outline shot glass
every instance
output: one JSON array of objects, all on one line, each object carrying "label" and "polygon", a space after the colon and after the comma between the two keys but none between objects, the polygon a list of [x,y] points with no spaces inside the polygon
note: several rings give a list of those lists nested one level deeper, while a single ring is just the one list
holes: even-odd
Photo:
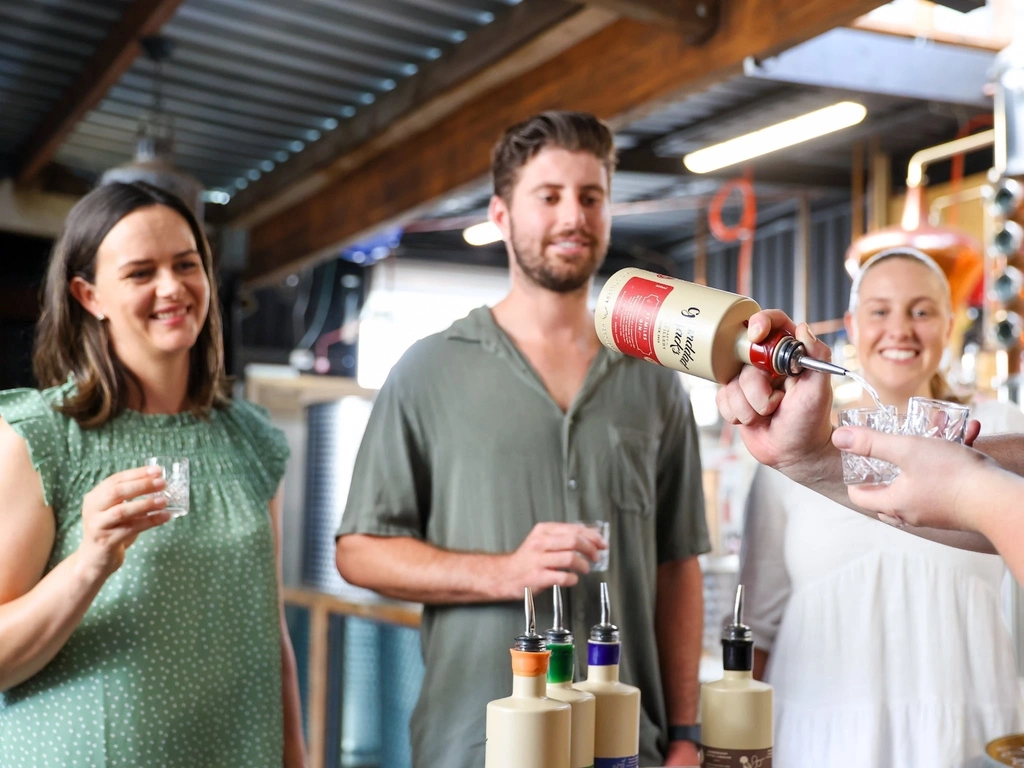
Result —
[{"label": "shot glass", "polygon": [[147,466],[159,466],[166,484],[163,493],[167,498],[168,502],[165,510],[170,513],[172,519],[188,514],[190,507],[190,471],[188,458],[168,457],[151,457],[145,461]]},{"label": "shot glass", "polygon": [[921,397],[911,397],[909,403],[906,417],[901,432],[906,435],[940,438],[952,442],[963,443],[969,419],[970,411],[968,406],[945,401]]},{"label": "shot glass", "polygon": [[590,565],[590,572],[602,572],[607,571],[609,565],[610,545],[609,534],[610,536],[610,523],[607,521],[588,521],[579,523],[582,527],[597,531],[609,548],[602,550],[598,550],[598,560]]},{"label": "shot glass", "polygon": [[[845,485],[869,485],[888,484],[894,480],[898,473],[898,468],[891,463],[842,451],[841,453]],[[867,427],[882,432],[894,434],[899,432],[899,419],[895,408],[888,407],[883,409],[869,408],[854,408],[840,411],[838,421],[840,426],[854,426]]]}]

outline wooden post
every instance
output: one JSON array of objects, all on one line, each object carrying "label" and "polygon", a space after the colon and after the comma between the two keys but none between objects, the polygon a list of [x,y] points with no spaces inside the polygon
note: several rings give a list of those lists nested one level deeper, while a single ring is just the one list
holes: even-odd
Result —
[{"label": "wooden post", "polygon": [[862,141],[854,142],[852,157],[851,192],[851,239],[855,240],[864,234],[864,146]]},{"label": "wooden post", "polygon": [[888,209],[891,185],[891,161],[889,156],[881,151],[879,139],[875,137],[870,140],[870,194],[868,218],[868,231],[875,231],[888,225]]},{"label": "wooden post", "polygon": [[310,636],[308,670],[308,747],[310,758],[310,768],[325,768],[326,763],[327,699],[327,687],[329,652],[329,614],[327,608],[321,604],[310,606]]},{"label": "wooden post", "polygon": [[699,211],[696,223],[695,241],[694,282],[700,285],[707,286],[707,240],[708,234],[707,215],[707,209],[703,207]]}]

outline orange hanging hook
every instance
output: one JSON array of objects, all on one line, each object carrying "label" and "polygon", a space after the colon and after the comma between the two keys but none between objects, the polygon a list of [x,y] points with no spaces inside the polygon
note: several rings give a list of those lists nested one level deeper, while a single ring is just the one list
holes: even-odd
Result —
[{"label": "orange hanging hook", "polygon": [[[710,203],[708,213],[708,222],[711,233],[721,242],[731,242],[740,241],[736,292],[745,296],[750,296],[752,289],[752,260],[757,211],[756,206],[756,197],[752,181],[752,172],[748,169],[742,177],[728,181],[720,188]],[[735,190],[740,193],[743,205],[739,221],[734,226],[726,226],[722,220],[722,210],[726,202]]]}]

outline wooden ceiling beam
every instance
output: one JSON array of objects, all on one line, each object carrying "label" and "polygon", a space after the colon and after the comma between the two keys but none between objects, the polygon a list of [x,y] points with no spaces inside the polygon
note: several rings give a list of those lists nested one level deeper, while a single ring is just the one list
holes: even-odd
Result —
[{"label": "wooden ceiling beam", "polygon": [[33,136],[18,153],[22,160],[16,176],[18,183],[23,186],[31,183],[55,155],[67,137],[91,109],[98,105],[110,89],[131,66],[141,52],[139,38],[158,33],[184,0],[136,0],[126,8],[122,17],[72,84],[68,87],[59,101],[33,132]]},{"label": "wooden ceiling beam", "polygon": [[573,109],[591,112],[619,127],[663,104],[740,73],[746,56],[765,57],[851,21],[877,5],[877,0],[733,0],[723,6],[718,32],[701,47],[688,46],[677,33],[627,19],[617,21],[539,66],[469,100],[456,111],[417,134],[413,134],[375,154],[366,153],[339,177],[252,228],[248,282],[257,285],[337,254],[339,249],[386,225],[410,220],[439,198],[488,174],[491,146],[509,125],[546,109]]},{"label": "wooden ceiling beam", "polygon": [[940,43],[997,52],[1010,45],[1014,27],[1013,16],[1013,0],[991,0],[991,18],[987,28],[973,33],[965,33],[960,30],[950,28],[948,24],[941,26],[935,13],[936,4],[927,0],[916,0],[915,5],[904,4],[899,11],[889,6],[881,16],[877,14],[866,15],[855,20],[851,27],[856,30],[909,38],[916,41],[929,40]]},{"label": "wooden ceiling beam", "polygon": [[697,44],[706,40],[713,34],[720,18],[722,0],[576,0],[594,6],[604,8],[623,17],[671,30],[684,36],[688,43]]},{"label": "wooden ceiling beam", "polygon": [[614,21],[616,17],[607,11],[587,9],[567,0],[526,0],[504,13],[500,19],[476,31],[446,55],[421,67],[418,73],[402,81],[389,92],[313,144],[233,196],[229,205],[209,213],[236,226],[251,226],[326,186],[333,178],[350,170],[360,157],[380,151],[436,123],[475,96],[533,68]]}]

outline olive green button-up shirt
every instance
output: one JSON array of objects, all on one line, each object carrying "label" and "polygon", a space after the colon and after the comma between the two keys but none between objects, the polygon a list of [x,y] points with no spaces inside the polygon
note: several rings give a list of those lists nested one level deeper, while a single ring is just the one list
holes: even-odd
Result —
[{"label": "olive green button-up shirt", "polygon": [[[563,591],[567,624],[577,637],[577,680],[585,676],[588,628],[599,620],[599,583],[608,581],[613,617],[622,635],[621,680],[641,688],[641,765],[660,765],[668,726],[654,629],[658,565],[708,551],[697,432],[687,397],[675,372],[601,348],[567,413],[551,399],[534,369],[485,308],[479,308],[443,332],[417,342],[397,364],[377,397],[358,455],[345,514],[338,533],[414,537],[448,550],[499,553],[514,552],[538,522],[610,521],[610,562],[608,572],[584,575],[576,587]],[[421,642],[427,672],[411,726],[415,768],[484,768],[485,704],[511,694],[510,645],[523,630],[523,606],[519,603],[425,606]],[[552,624],[551,595],[535,594],[538,632]]]}]

